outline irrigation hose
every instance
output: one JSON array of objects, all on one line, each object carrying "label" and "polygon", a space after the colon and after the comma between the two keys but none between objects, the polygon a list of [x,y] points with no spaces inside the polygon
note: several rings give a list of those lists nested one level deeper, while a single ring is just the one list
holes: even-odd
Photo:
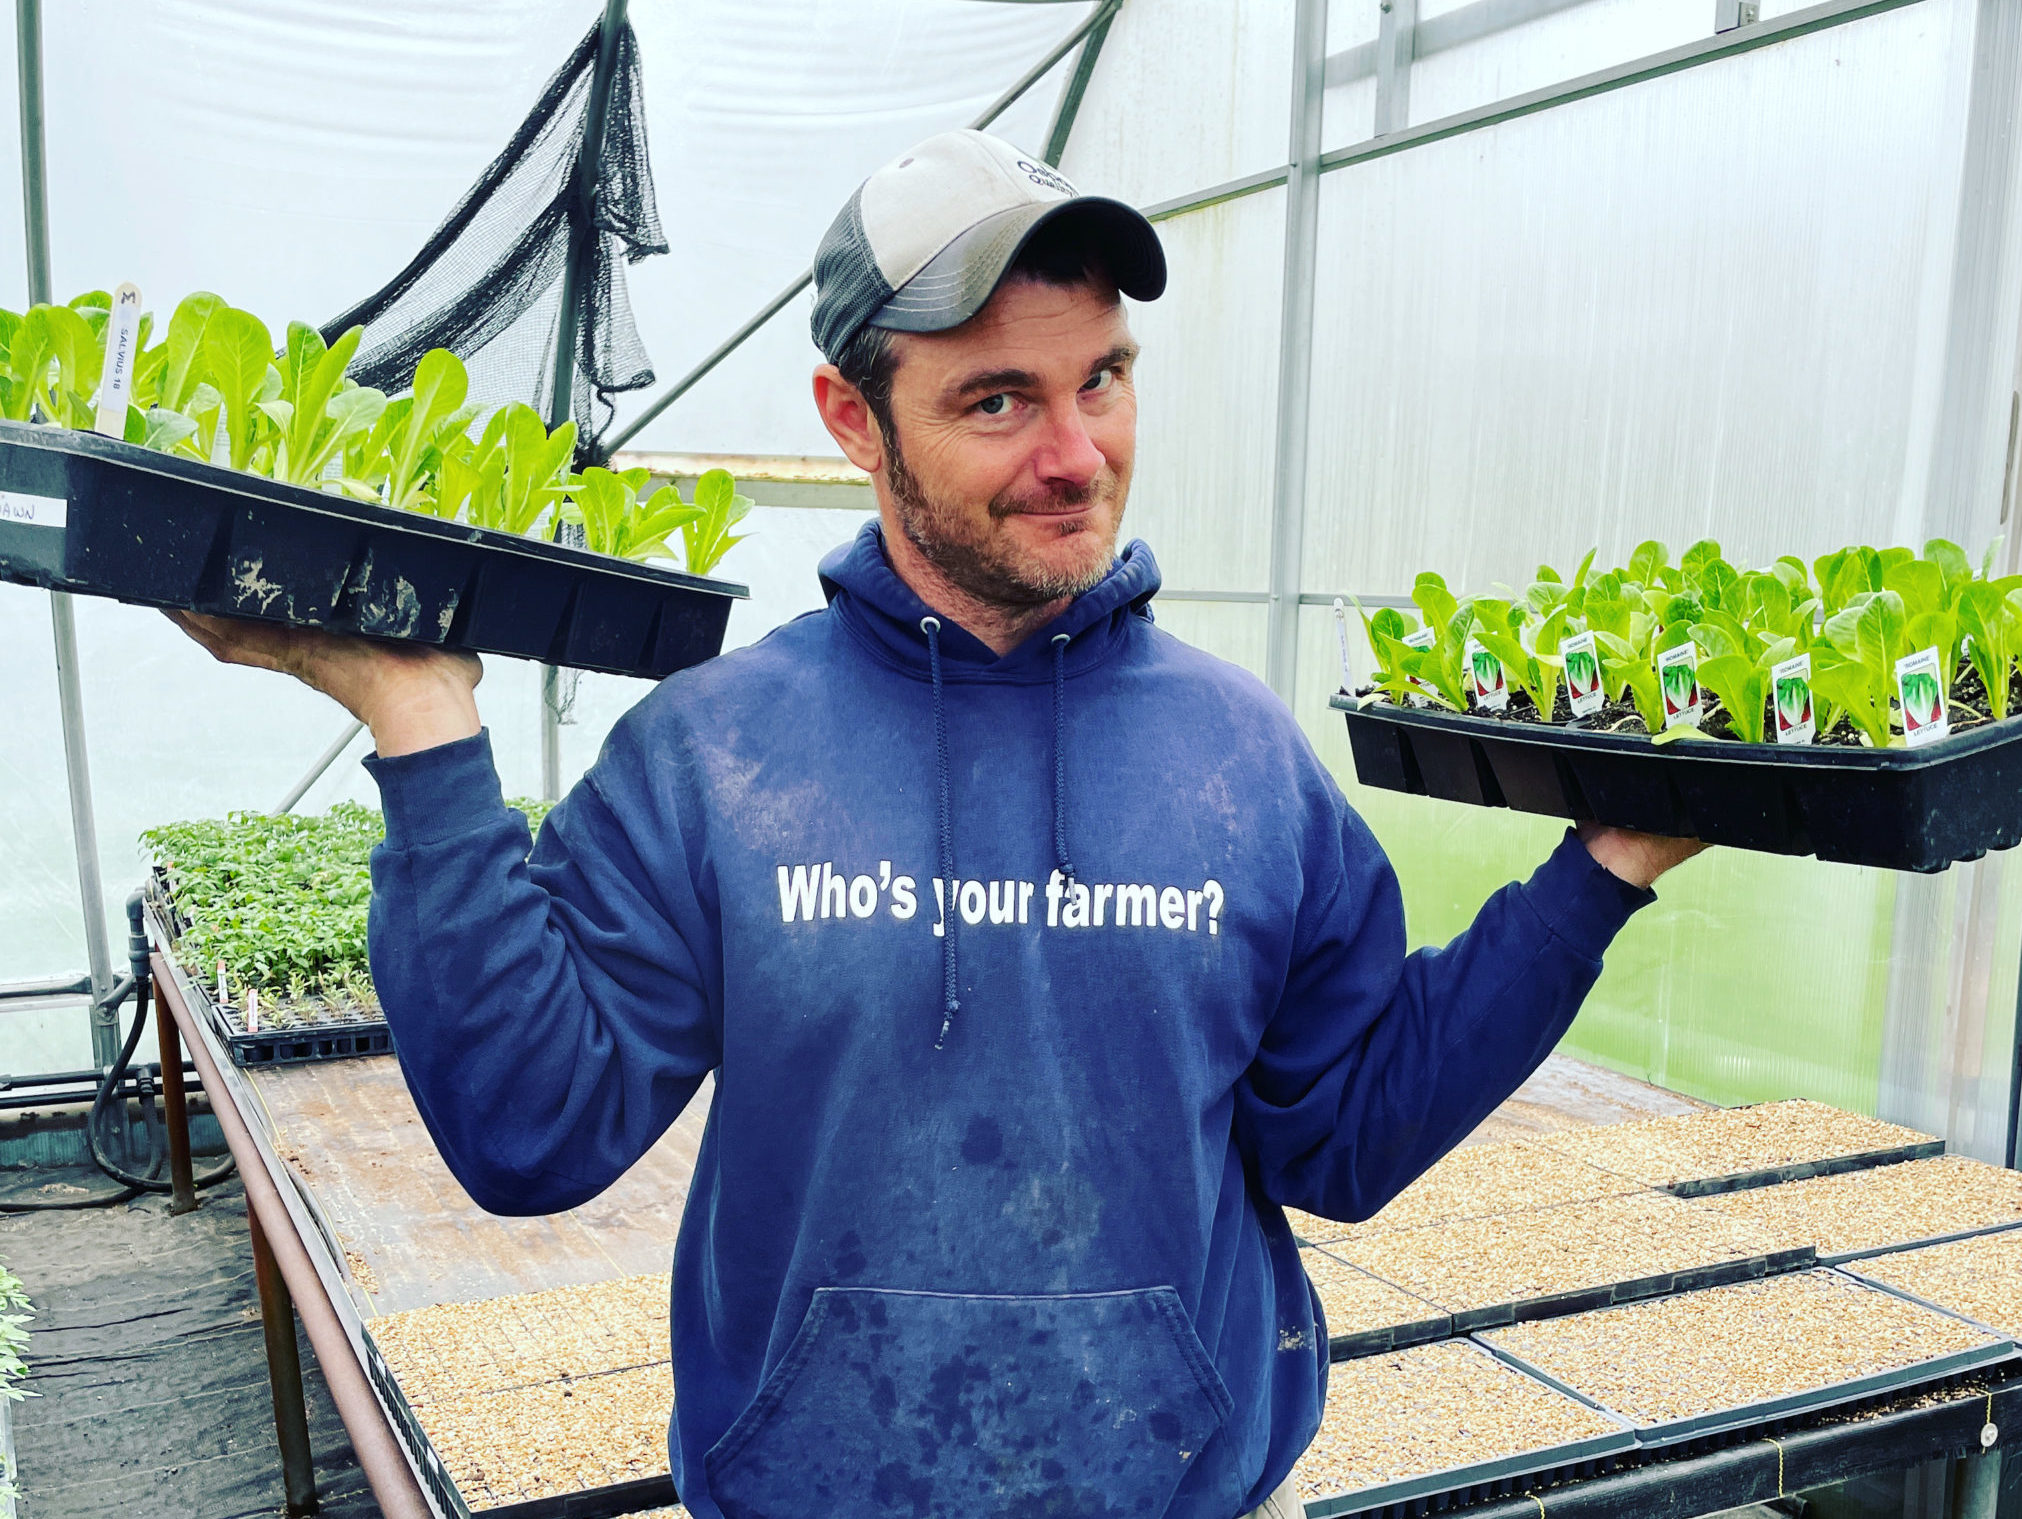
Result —
[{"label": "irrigation hose", "polygon": [[[95,1166],[121,1185],[113,1191],[85,1197],[56,1200],[0,1200],[0,1213],[78,1211],[121,1204],[144,1193],[170,1193],[173,1182],[157,1179],[167,1157],[166,1135],[159,1117],[149,1105],[143,1115],[150,1142],[151,1158],[145,1175],[130,1173],[107,1156],[100,1140],[103,1118],[125,1078],[147,1020],[150,982],[144,977],[130,975],[122,978],[98,1006],[116,1008],[130,993],[136,999],[132,1025],[115,1062],[100,1080],[86,1122],[87,1145]],[[229,1158],[219,1166],[193,1178],[194,1186],[201,1190],[225,1179],[235,1172],[236,1162]]]}]

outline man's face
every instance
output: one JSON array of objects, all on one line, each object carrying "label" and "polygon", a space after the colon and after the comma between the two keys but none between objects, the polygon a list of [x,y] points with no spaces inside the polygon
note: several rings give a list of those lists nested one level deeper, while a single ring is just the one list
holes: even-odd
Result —
[{"label": "man's face", "polygon": [[886,440],[885,477],[892,505],[907,539],[954,585],[986,603],[1035,606],[1084,591],[1104,577],[1112,561],[1133,465],[1136,410],[1131,371],[1136,354],[1120,299],[1104,285],[1057,286],[1021,278],[1006,281],[973,319],[945,333],[900,334],[890,405],[896,437]]}]

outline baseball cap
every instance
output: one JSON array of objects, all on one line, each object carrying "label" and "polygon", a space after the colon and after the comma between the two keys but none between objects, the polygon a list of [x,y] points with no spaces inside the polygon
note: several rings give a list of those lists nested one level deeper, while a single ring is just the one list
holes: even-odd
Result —
[{"label": "baseball cap", "polygon": [[911,332],[940,331],[959,325],[981,309],[1022,250],[1043,228],[1071,221],[1121,291],[1137,300],[1155,300],[1166,287],[1166,263],[1156,231],[1137,209],[1107,197],[1081,195],[1058,170],[989,133],[963,130],[936,134],[877,170],[857,188],[829,228],[815,256],[812,328],[815,345],[832,361],[864,325]]}]

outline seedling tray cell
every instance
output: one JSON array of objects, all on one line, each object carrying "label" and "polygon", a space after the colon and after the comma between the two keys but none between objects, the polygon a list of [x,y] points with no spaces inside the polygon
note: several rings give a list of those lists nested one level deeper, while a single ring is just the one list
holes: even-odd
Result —
[{"label": "seedling tray cell", "polygon": [[2022,842],[2022,718],[1982,725],[1913,750],[1687,740],[1658,747],[1645,736],[1480,717],[1336,695],[1331,704],[1345,714],[1358,778],[1363,785],[1472,805],[1503,807],[1577,821],[1593,821],[1750,850],[1928,873]]},{"label": "seedling tray cell", "polygon": [[533,659],[595,671],[657,679],[720,651],[732,600],[749,594],[742,586],[349,499],[66,429],[0,420],[0,579],[151,606],[249,618]]},{"label": "seedling tray cell", "polygon": [[[1465,1341],[1445,1341],[1334,1367],[1323,1428],[1295,1471],[1309,1519],[1422,1510],[1440,1496],[1468,1490],[1511,1490],[1530,1479],[1632,1450],[1635,1439],[1619,1418],[1544,1386]],[[1331,1472],[1360,1461],[1397,1467],[1418,1451],[1433,1468],[1343,1491]],[[1468,1442],[1483,1453],[1478,1460],[1455,1459]]]},{"label": "seedling tray cell", "polygon": [[[1481,1335],[1478,1341],[1514,1366],[1574,1398],[1616,1414],[1634,1426],[1639,1445],[1657,1447],[1699,1440],[1934,1383],[2009,1360],[2016,1350],[2009,1340],[1862,1285],[1837,1272],[1821,1271]],[[1716,1380],[1737,1395],[1689,1413],[1648,1411],[1669,1398],[1675,1408]],[[1830,1371],[1882,1355],[1896,1356],[1898,1363],[1850,1376],[1833,1376]],[[1766,1389],[1804,1382],[1811,1365],[1823,1372],[1816,1382],[1750,1397],[1751,1384]],[[1610,1391],[1610,1378],[1625,1385]]]}]

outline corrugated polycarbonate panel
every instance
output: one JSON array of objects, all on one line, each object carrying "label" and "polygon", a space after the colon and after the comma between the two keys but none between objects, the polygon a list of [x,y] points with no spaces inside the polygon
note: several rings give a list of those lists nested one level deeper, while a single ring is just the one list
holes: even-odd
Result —
[{"label": "corrugated polycarbonate panel", "polygon": [[1262,677],[1266,654],[1266,608],[1260,603],[1205,602],[1158,599],[1153,608],[1157,625],[1180,639]]},{"label": "corrugated polycarbonate panel", "polygon": [[1328,6],[1327,53],[1329,61],[1329,85],[1325,93],[1321,150],[1325,151],[1366,139],[1373,133],[1375,96],[1374,48],[1380,33],[1381,0],[1335,0]]},{"label": "corrugated polycarbonate panel", "polygon": [[1933,394],[1950,275],[1962,93],[1956,0],[1932,0],[1329,174],[1323,177],[1304,588],[1403,589],[1426,567],[1467,588],[1525,576],[1541,560],[1571,564],[1596,543],[1608,559],[1650,535],[1682,545],[1710,533],[1742,559],[1817,553],[1853,540],[1893,541],[1904,501],[1918,502],[1913,448]]},{"label": "corrugated polycarbonate panel", "polygon": [[1260,590],[1267,588],[1285,191],[1276,188],[1159,223],[1171,271],[1165,298],[1131,308],[1131,322],[1143,350],[1137,369],[1140,439],[1124,533],[1150,542],[1168,586],[1187,589]]},{"label": "corrugated polycarbonate panel", "polygon": [[1565,7],[1545,0],[1419,0],[1419,22],[1435,35],[1443,25],[1451,36],[1455,22],[1490,21],[1499,16],[1531,16],[1516,26],[1501,26],[1460,44],[1417,56],[1410,72],[1410,119],[1414,125],[1498,101],[1713,35],[1714,0],[1590,0]]},{"label": "corrugated polycarbonate panel", "polygon": [[1078,184],[1143,206],[1174,198],[1287,161],[1294,6],[1284,0],[1128,0],[1118,14],[1084,99],[1062,166]]}]

